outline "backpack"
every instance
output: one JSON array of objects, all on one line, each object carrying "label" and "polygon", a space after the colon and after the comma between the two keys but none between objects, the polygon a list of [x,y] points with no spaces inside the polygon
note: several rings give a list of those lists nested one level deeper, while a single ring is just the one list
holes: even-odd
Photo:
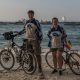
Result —
[{"label": "backpack", "polygon": [[37,26],[32,23],[28,23],[27,25],[26,23],[25,30],[26,34],[25,32],[25,38],[31,40],[36,40],[36,36],[37,38],[36,33]]},{"label": "backpack", "polygon": [[[64,33],[64,29],[62,27],[58,26],[57,30],[55,30],[53,27],[50,31],[50,33],[54,31],[58,31],[62,34]],[[51,39],[48,44],[48,48],[49,47],[53,46],[51,44]],[[62,39],[62,38],[61,37],[61,39]]]}]

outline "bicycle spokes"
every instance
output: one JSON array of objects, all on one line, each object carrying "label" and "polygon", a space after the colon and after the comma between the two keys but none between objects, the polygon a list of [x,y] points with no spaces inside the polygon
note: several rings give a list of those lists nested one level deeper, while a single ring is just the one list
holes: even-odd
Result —
[{"label": "bicycle spokes", "polygon": [[8,70],[12,68],[14,64],[14,58],[12,54],[12,53],[7,50],[2,50],[2,51],[0,55],[0,59],[1,65],[4,69]]},{"label": "bicycle spokes", "polygon": [[27,74],[31,74],[35,72],[37,65],[36,59],[34,55],[32,54],[34,53],[29,52],[25,52],[23,55],[22,66],[23,69]]},{"label": "bicycle spokes", "polygon": [[78,74],[80,74],[80,56],[76,54],[72,54],[69,61],[70,63],[69,64],[71,68],[73,71],[74,72]]}]

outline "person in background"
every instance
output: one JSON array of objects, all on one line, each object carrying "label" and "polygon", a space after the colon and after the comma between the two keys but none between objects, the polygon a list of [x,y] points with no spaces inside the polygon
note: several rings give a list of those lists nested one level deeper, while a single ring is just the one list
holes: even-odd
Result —
[{"label": "person in background", "polygon": [[[25,35],[26,37],[25,38],[26,38],[26,41],[23,43],[26,44],[28,46],[29,43],[31,44],[34,50],[34,53],[36,55],[37,61],[38,62],[38,72],[41,73],[39,74],[40,76],[44,77],[44,75],[43,75],[42,66],[41,65],[42,65],[42,60],[41,60],[41,46],[40,45],[42,41],[43,38],[43,34],[42,34],[41,25],[40,25],[39,21],[34,18],[34,11],[33,10],[30,10],[28,11],[28,17],[29,17],[29,20],[27,20],[23,30],[19,34],[25,33]],[[30,23],[30,24],[33,24],[34,25],[33,27],[35,31],[35,34],[36,34],[36,40],[32,40],[29,42],[28,38],[27,37],[26,25]],[[35,27],[35,26],[37,26]],[[38,27],[36,28],[36,27]],[[36,29],[36,30],[35,29]],[[34,35],[34,34],[33,34]],[[29,37],[30,37],[30,36]]]},{"label": "person in background", "polygon": [[64,48],[64,43],[66,39],[67,36],[63,28],[58,24],[59,22],[58,23],[58,18],[54,17],[53,19],[52,17],[52,26],[49,31],[48,34],[48,36],[50,40],[48,46],[49,48],[50,46],[50,49],[52,52],[53,57],[54,69],[52,72],[53,75],[54,73],[58,72],[58,70],[57,63],[59,67],[59,75],[62,75],[62,66],[63,64],[62,55]]}]

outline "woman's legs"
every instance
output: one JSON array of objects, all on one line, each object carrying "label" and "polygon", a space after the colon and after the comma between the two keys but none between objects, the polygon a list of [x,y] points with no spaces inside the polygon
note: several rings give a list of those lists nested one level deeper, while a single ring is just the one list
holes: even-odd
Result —
[{"label": "woman's legs", "polygon": [[62,55],[63,51],[59,50],[57,52],[57,60],[59,68],[60,69],[62,69],[63,63]]},{"label": "woman's legs", "polygon": [[63,51],[61,49],[57,51],[57,60],[59,68],[59,75],[62,75],[62,70],[63,62],[62,55]]},{"label": "woman's legs", "polygon": [[57,63],[59,67],[59,74],[62,75],[62,71],[63,61],[62,57],[63,49],[54,49],[54,51],[52,51],[53,59],[54,67],[54,71],[52,73],[58,72],[57,71]]},{"label": "woman's legs", "polygon": [[53,69],[52,74],[56,73],[57,71],[57,59],[56,52],[57,54],[57,49],[53,48],[55,49],[52,49],[53,61],[54,67],[54,71]]},{"label": "woman's legs", "polygon": [[52,51],[53,59],[54,69],[57,69],[57,58],[56,54],[57,52],[55,50],[53,53]]}]

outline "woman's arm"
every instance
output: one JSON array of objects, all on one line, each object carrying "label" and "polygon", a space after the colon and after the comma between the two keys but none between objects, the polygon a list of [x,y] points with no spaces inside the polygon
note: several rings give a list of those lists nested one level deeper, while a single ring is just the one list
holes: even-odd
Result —
[{"label": "woman's arm", "polygon": [[48,32],[47,36],[48,36],[50,40],[51,38],[51,28]]}]

